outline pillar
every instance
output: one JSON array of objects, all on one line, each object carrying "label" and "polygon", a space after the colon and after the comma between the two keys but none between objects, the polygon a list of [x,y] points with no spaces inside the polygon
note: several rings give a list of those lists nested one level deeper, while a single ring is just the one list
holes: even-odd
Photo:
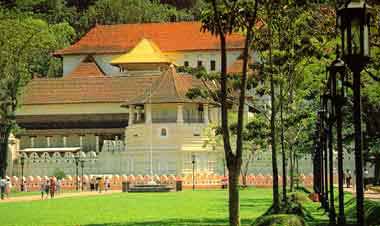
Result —
[{"label": "pillar", "polygon": [[46,138],[47,147],[50,147],[51,145],[51,139],[50,138],[52,137],[48,136]]},{"label": "pillar", "polygon": [[[80,135],[79,138],[79,142],[81,150],[83,146],[83,135]],[[84,150],[82,150],[82,151],[83,151]]]},{"label": "pillar", "polygon": [[97,135],[95,136],[96,142],[95,147],[97,154],[99,151],[99,147],[100,149],[99,144],[99,136]]},{"label": "pillar", "polygon": [[136,110],[137,115],[136,113],[136,122],[139,122],[141,117],[140,118],[141,114],[141,111],[138,107]]},{"label": "pillar", "polygon": [[130,125],[128,126],[133,125],[134,113],[134,105],[130,105],[129,108],[129,114],[128,125]]},{"label": "pillar", "polygon": [[208,104],[203,104],[203,111],[204,109],[203,113],[204,115],[203,114],[204,123],[207,124],[209,123],[209,108]]},{"label": "pillar", "polygon": [[145,104],[145,123],[151,123],[152,121],[152,109],[151,104]]},{"label": "pillar", "polygon": [[183,106],[184,105],[181,104],[177,105],[177,123],[182,123],[184,122],[183,117]]},{"label": "pillar", "polygon": [[67,136],[63,136],[62,140],[63,138],[63,147],[66,147],[67,145]]},{"label": "pillar", "polygon": [[33,137],[30,137],[30,144],[31,148],[34,148],[35,144],[35,137],[31,136]]}]

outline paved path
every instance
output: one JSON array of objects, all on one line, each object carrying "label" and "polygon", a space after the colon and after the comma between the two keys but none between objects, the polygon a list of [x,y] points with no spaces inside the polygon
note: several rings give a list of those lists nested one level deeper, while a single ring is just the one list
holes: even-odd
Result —
[{"label": "paved path", "polygon": [[[88,192],[90,191],[82,192],[77,192],[67,193],[63,193],[59,195],[54,197],[54,199],[57,199],[69,197],[91,196],[108,195],[116,193],[120,193],[122,191],[118,191],[110,190],[112,191],[102,192],[103,193],[95,192]],[[0,203],[20,202],[32,201],[36,201],[41,200],[41,196],[39,195],[32,195],[28,196],[24,196],[10,197],[9,199],[5,198],[4,200],[0,200]],[[50,200],[50,195],[49,198]]]},{"label": "paved path", "polygon": [[[367,190],[369,191],[365,191],[365,198],[376,201],[380,201],[380,193],[372,190]],[[355,191],[353,187],[349,188],[344,188],[344,191],[351,192],[355,197]]]}]

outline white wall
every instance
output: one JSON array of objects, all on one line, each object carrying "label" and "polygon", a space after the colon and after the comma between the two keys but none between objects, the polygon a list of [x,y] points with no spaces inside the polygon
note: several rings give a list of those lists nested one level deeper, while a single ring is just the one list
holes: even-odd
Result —
[{"label": "white wall", "polygon": [[[178,66],[183,66],[185,61],[188,61],[190,67],[196,67],[198,60],[202,60],[202,65],[210,72],[210,61],[215,59],[216,65],[216,71],[220,71],[221,64],[220,55],[220,51],[190,51],[188,52],[164,53],[166,55],[171,59],[173,59]],[[120,74],[119,69],[120,68],[110,65],[111,60],[121,55],[115,54],[110,54],[106,55],[96,55],[95,59],[98,64],[107,75]],[[63,57],[63,76],[70,74],[79,64],[85,57],[85,55],[67,55]],[[229,66],[238,58],[242,51],[234,50],[232,51],[228,51],[227,58],[227,66]]]}]

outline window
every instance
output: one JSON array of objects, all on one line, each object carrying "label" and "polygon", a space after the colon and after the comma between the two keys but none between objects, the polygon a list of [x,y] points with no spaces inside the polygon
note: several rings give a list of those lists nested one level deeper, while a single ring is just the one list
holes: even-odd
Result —
[{"label": "window", "polygon": [[184,61],[184,67],[189,67],[189,62],[188,61]]},{"label": "window", "polygon": [[210,63],[210,69],[211,71],[215,71],[216,68],[216,64],[215,60],[211,60]]},{"label": "window", "polygon": [[166,137],[167,135],[167,129],[166,128],[162,128],[161,131],[161,137]]},{"label": "window", "polygon": [[202,67],[202,61],[198,60],[197,63],[197,67]]}]

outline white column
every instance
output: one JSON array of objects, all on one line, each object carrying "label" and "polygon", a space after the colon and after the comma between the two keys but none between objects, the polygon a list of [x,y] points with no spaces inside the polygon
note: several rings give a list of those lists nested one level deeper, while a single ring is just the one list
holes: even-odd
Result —
[{"label": "white column", "polygon": [[183,106],[184,105],[181,104],[177,105],[177,123],[182,123],[184,122],[183,115]]},{"label": "white column", "polygon": [[141,111],[139,108],[137,109],[136,110],[136,114],[137,112],[136,117],[136,121],[139,122],[140,121]]},{"label": "white column", "polygon": [[66,147],[67,145],[67,136],[63,136],[62,140],[63,138],[63,147]]},{"label": "white column", "polygon": [[95,136],[96,142],[96,146],[95,144],[96,152],[99,152],[99,136],[97,135]]},{"label": "white column", "polygon": [[152,109],[151,104],[145,104],[145,123],[151,123],[152,121]]},{"label": "white column", "polygon": [[34,148],[35,144],[35,137],[30,137],[30,144],[31,148]]},{"label": "white column", "polygon": [[79,137],[79,142],[81,149],[83,146],[83,137],[81,134]]},{"label": "white column", "polygon": [[51,141],[50,143],[51,139],[50,138],[52,137],[47,136],[46,139],[47,147],[50,147],[51,145]]},{"label": "white column", "polygon": [[204,116],[203,114],[204,118],[203,116],[204,120],[204,123],[207,124],[209,123],[209,109],[208,104],[203,104],[203,112]]},{"label": "white column", "polygon": [[130,105],[129,108],[129,114],[128,125],[130,125],[128,126],[133,125],[134,113],[134,105]]}]

